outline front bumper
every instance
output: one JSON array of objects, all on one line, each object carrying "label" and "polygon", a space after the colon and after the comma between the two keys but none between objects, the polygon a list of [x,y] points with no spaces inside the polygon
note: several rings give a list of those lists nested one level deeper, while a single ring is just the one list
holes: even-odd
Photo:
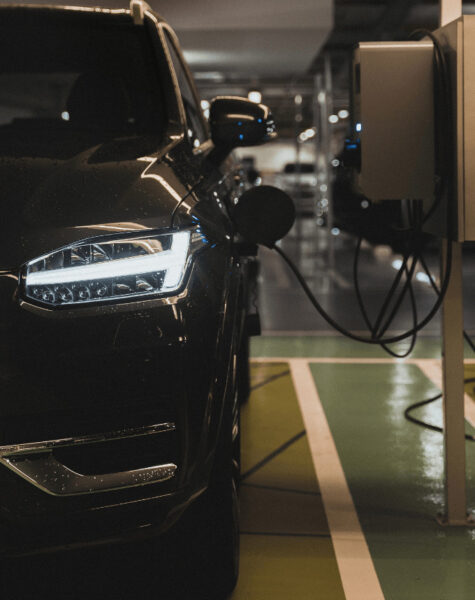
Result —
[{"label": "front bumper", "polygon": [[39,519],[36,515],[24,516],[15,519],[3,518],[0,527],[0,553],[6,557],[16,557],[55,552],[114,543],[124,543],[143,540],[161,534],[176,522],[191,501],[199,492],[192,493],[191,488],[188,487],[164,494],[164,489],[160,489],[157,496],[139,497],[122,502],[106,504],[85,510],[84,508],[66,515],[48,513]]},{"label": "front bumper", "polygon": [[161,423],[153,425],[124,429],[114,432],[19,444],[0,446],[0,463],[39,489],[54,496],[72,496],[105,492],[167,481],[176,475],[177,465],[171,462],[94,475],[78,472],[69,466],[60,453],[65,449],[76,450],[79,456],[84,455],[83,449],[92,446],[93,450],[101,446],[113,446],[116,441],[155,435],[171,432],[176,429],[175,423]]},{"label": "front bumper", "polygon": [[0,315],[0,464],[0,552],[11,554],[94,543],[100,540],[119,540],[134,535],[160,531],[168,527],[207,485],[236,342],[237,274],[220,254],[209,251],[193,269],[187,295],[169,303],[150,303],[115,311],[106,310],[69,318],[48,318],[20,307],[13,278],[0,277]]}]

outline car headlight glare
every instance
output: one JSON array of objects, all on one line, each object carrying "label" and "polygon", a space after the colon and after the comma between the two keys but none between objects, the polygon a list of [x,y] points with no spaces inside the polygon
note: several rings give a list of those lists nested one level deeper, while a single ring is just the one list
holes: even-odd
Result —
[{"label": "car headlight glare", "polygon": [[114,300],[139,298],[143,296],[164,295],[175,292],[182,286],[191,255],[206,243],[200,233],[188,230],[165,234],[122,237],[118,239],[103,238],[76,243],[33,260],[26,264],[23,274],[23,283],[24,295],[35,302],[53,307],[57,306]]}]

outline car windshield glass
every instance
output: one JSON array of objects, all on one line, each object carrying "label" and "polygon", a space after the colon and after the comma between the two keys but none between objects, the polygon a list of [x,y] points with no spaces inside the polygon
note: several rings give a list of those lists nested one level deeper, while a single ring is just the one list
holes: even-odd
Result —
[{"label": "car windshield glass", "polygon": [[0,156],[30,156],[66,158],[92,146],[118,138],[135,138],[146,135],[159,136],[165,121],[164,107],[154,61],[153,50],[144,28],[134,26],[129,16],[73,11],[56,11],[49,9],[12,9],[0,11]]}]

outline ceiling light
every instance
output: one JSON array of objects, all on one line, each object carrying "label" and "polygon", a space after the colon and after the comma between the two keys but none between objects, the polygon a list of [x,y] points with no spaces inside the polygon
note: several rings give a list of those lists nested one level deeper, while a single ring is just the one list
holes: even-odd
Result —
[{"label": "ceiling light", "polygon": [[394,269],[398,270],[402,267],[403,263],[404,262],[400,259],[396,259],[392,261],[391,265]]},{"label": "ceiling light", "polygon": [[252,102],[259,104],[262,100],[262,95],[260,91],[255,90],[251,90],[248,94],[248,99]]},{"label": "ceiling light", "polygon": [[431,281],[429,277],[426,273],[422,272],[417,272],[415,277],[416,277],[417,280],[424,283],[430,284]]}]

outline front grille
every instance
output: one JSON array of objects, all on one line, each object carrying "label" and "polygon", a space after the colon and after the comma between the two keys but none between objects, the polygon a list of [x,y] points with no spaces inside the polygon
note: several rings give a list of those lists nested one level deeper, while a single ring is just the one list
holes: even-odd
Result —
[{"label": "front grille", "polygon": [[57,449],[53,451],[54,457],[60,462],[76,472],[85,475],[96,475],[133,470],[168,463],[177,464],[178,460],[177,438],[176,431],[170,431],[150,435],[146,435],[79,446],[71,446]]},{"label": "front grille", "polygon": [[125,352],[109,353],[100,358],[94,354],[84,357],[73,356],[68,360],[55,357],[40,358],[22,365],[21,371],[11,372],[8,376],[0,374],[0,445],[92,434],[157,423],[176,421],[176,408],[182,402],[184,391],[183,379],[179,372],[180,362],[171,348],[167,354],[160,352]]},{"label": "front grille", "polygon": [[0,445],[40,441],[44,440],[85,435],[89,435],[164,422],[176,422],[176,415],[177,397],[158,395],[149,401],[131,399],[127,405],[86,407],[82,410],[56,410],[13,417],[0,417]]}]

